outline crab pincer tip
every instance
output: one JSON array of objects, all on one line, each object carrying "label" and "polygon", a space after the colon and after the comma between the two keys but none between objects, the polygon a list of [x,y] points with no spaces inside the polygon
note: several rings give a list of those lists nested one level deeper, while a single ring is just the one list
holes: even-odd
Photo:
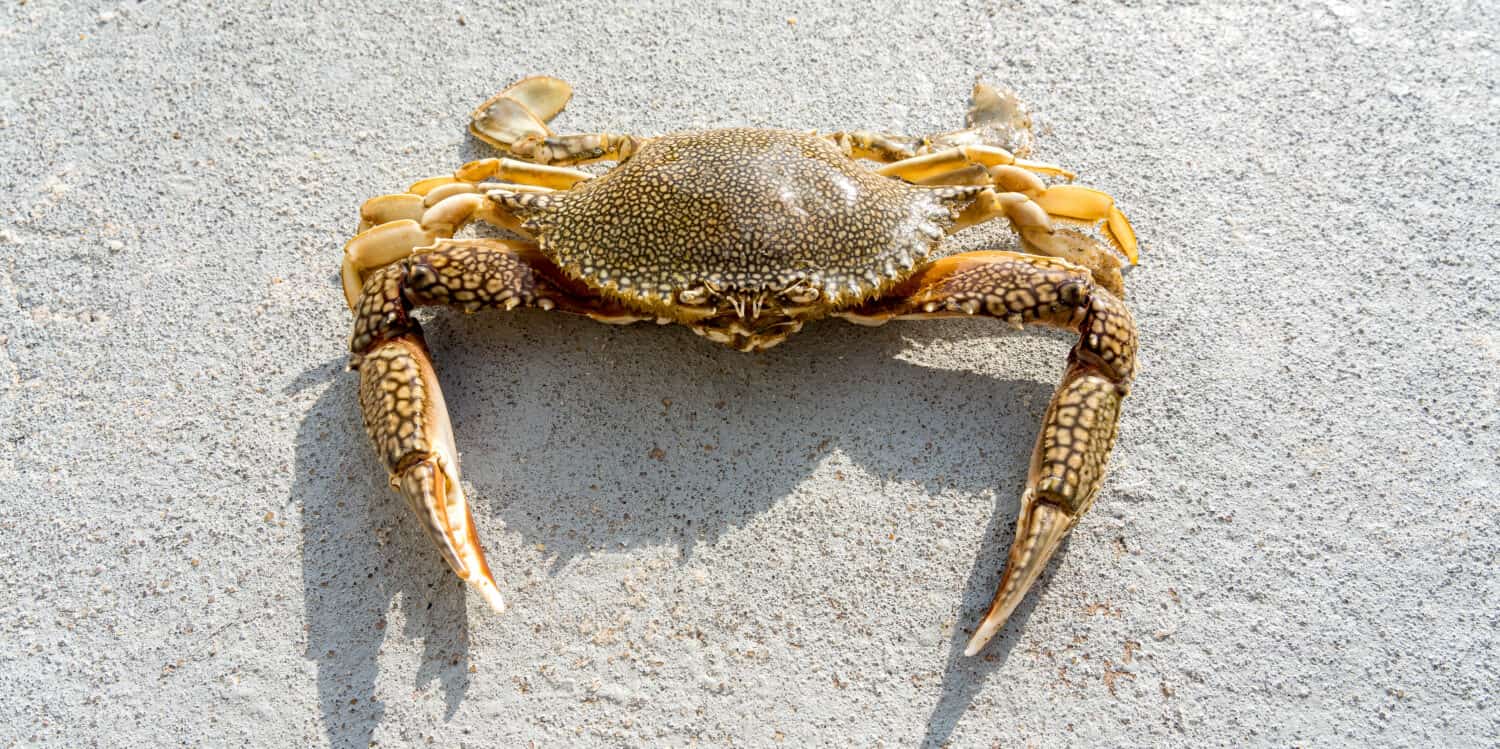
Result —
[{"label": "crab pincer tip", "polygon": [[503,614],[506,610],[506,604],[502,595],[493,581],[486,576],[469,581],[472,586],[496,614]]},{"label": "crab pincer tip", "polygon": [[964,656],[968,657],[972,657],[978,654],[993,636],[993,630],[989,631],[985,631],[986,628],[982,626],[980,630],[976,632],[967,645],[964,651]]}]

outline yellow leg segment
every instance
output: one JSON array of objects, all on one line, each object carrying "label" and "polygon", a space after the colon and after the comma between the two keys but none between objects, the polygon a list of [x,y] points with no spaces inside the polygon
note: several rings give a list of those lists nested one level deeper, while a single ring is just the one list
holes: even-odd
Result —
[{"label": "yellow leg segment", "polygon": [[465,164],[454,175],[460,179],[475,182],[494,179],[544,187],[556,190],[569,189],[579,182],[592,178],[590,174],[583,171],[504,158],[487,158]]},{"label": "yellow leg segment", "polygon": [[[1094,189],[1067,184],[1049,186],[1036,175],[1059,176],[1071,181],[1075,175],[1057,166],[1018,159],[1007,150],[986,144],[968,144],[889,163],[878,169],[877,173],[924,185],[951,185],[992,184],[998,194],[1017,193],[1028,198],[1051,217],[1097,225],[1106,240],[1134,264],[1139,263],[1138,244],[1133,228],[1108,194]],[[1006,208],[1014,201],[1008,199],[990,200],[987,208],[980,206],[965,213],[958,223],[959,229],[1003,214],[1012,219],[1020,232],[1022,226],[1045,227],[1046,234],[1052,234],[1050,223],[1039,221],[1017,221],[1014,209]],[[1028,241],[1028,249],[1053,256],[1077,258],[1083,251],[1079,242],[1070,236],[1062,241]],[[1097,260],[1088,265],[1108,265],[1108,261]],[[988,173],[987,183],[980,170]]]},{"label": "yellow leg segment", "polygon": [[880,174],[916,182],[974,164],[990,167],[1003,165],[1019,167],[1028,171],[1062,177],[1071,181],[1075,175],[1059,166],[1019,159],[1010,152],[996,146],[976,144],[950,148],[888,164],[876,170]]},{"label": "yellow leg segment", "polygon": [[1074,185],[1059,185],[1050,187],[1031,198],[1050,215],[1092,223],[1103,221],[1101,229],[1106,238],[1129,259],[1132,264],[1137,264],[1139,260],[1136,236],[1128,220],[1116,206],[1112,197],[1101,191]]},{"label": "yellow leg segment", "polygon": [[1023,192],[995,192],[987,190],[981,193],[958,217],[954,226],[955,231],[1001,217],[1007,218],[1020,238],[1022,246],[1029,252],[1065,260],[1088,269],[1097,283],[1118,297],[1124,298],[1124,284],[1120,260],[1096,239],[1083,232],[1068,228],[1057,228],[1040,204]]}]

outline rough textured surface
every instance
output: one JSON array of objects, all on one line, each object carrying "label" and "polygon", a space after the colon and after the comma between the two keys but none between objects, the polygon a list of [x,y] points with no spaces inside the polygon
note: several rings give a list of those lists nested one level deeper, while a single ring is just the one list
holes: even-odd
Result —
[{"label": "rough textured surface", "polygon": [[[0,484],[0,744],[113,745],[518,745],[740,744],[1474,745],[1496,741],[1500,344],[1497,334],[1497,12],[1487,3],[1302,3],[1264,7],[926,3],[904,12],[847,2],[741,11],[738,3],[660,5],[341,2],[202,9],[156,3],[32,3],[0,10]],[[1121,199],[1142,238],[1145,263],[1127,278],[1143,346],[1109,481],[1032,597],[981,659],[958,656],[998,577],[1030,446],[1069,342],[979,321],[815,326],[763,356],[736,354],[675,328],[614,328],[553,314],[435,315],[427,327],[455,421],[480,530],[513,608],[496,618],[446,570],[365,443],[343,349],[350,322],[334,272],[360,201],[489,153],[464,134],[466,112],[501,86],[531,71],[562,75],[580,92],[559,125],[630,132],[737,125],[937,131],[957,126],[975,73],[1012,85],[1038,107],[1038,158],[1063,163]]]}]

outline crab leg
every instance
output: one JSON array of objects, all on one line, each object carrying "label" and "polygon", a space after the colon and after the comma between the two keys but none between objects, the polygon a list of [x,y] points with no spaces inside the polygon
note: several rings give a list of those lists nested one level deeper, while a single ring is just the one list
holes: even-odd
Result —
[{"label": "crab leg", "polygon": [[844,315],[857,323],[876,324],[895,318],[925,318],[984,314],[1014,325],[1039,324],[1075,330],[1079,335],[1060,386],[1048,407],[1030,463],[1026,488],[1022,495],[1015,539],[992,604],[964,651],[973,656],[999,631],[1038,577],[1066,535],[1091,506],[1103,481],[1106,463],[1115,439],[1121,401],[1128,391],[1135,370],[1136,330],[1127,308],[1114,295],[1094,284],[1087,270],[1059,260],[1006,252],[975,252],[951,256],[937,261],[890,295]]},{"label": "crab leg", "polygon": [[1020,238],[1023,248],[1032,253],[1062,259],[1089,269],[1095,281],[1120,298],[1124,296],[1124,285],[1120,260],[1096,239],[1078,230],[1055,227],[1046,211],[1024,192],[996,192],[985,189],[959,215],[953,227],[955,231],[1001,217],[1008,219]]},{"label": "crab leg", "polygon": [[590,176],[585,172],[494,158],[471,162],[459,168],[453,177],[430,178],[413,184],[406,193],[384,195],[369,200],[362,206],[359,234],[346,244],[341,275],[346,302],[353,308],[368,272],[407,256],[419,248],[432,245],[436,240],[452,236],[470,222],[479,220],[523,236],[529,236],[520,219],[486,195],[490,190],[499,189],[515,193],[544,193],[567,188]]},{"label": "crab leg", "polygon": [[[977,80],[971,92],[971,105],[968,110],[964,129],[921,137],[862,130],[835,132],[823,136],[838,145],[852,158],[892,163],[950,148],[978,145],[989,146],[1023,157],[1030,152],[1033,139],[1031,132],[1031,115],[1025,104],[1012,92],[1000,90]],[[966,182],[945,182],[942,184],[970,184]]]},{"label": "crab leg", "polygon": [[[463,193],[450,196],[432,206],[421,206],[421,213],[417,215],[415,201],[394,195],[373,199],[382,203],[370,211],[374,218],[390,218],[361,232],[346,243],[341,271],[341,280],[347,303],[353,310],[367,279],[368,272],[388,265],[410,255],[419,248],[433,245],[439,239],[450,237],[466,224],[477,218],[502,227],[520,229],[520,222],[482,194]],[[402,210],[418,217],[391,218],[402,214]]]},{"label": "crab leg", "polygon": [[822,136],[841,148],[851,158],[872,160],[884,163],[894,163],[915,157],[924,146],[923,140],[915,137],[874,131],[857,130],[828,133]]},{"label": "crab leg", "polygon": [[634,135],[603,133],[587,133],[525,138],[511,145],[507,150],[514,156],[539,164],[576,165],[602,161],[621,161],[633,155],[647,140]]},{"label": "crab leg", "polygon": [[605,133],[554,135],[545,124],[560,113],[572,96],[572,87],[558,78],[536,76],[521,80],[480,105],[471,115],[470,131],[478,138],[518,158],[538,164],[575,165],[605,160],[622,160],[633,154],[645,140],[635,136]]},{"label": "crab leg", "polygon": [[1034,172],[1058,176],[1071,180],[1075,175],[1059,166],[1016,158],[1010,151],[996,146],[980,144],[970,144],[921,155],[888,164],[877,169],[877,173],[914,182],[930,178],[976,164],[991,167],[1002,165],[1013,165]]},{"label": "crab leg", "polygon": [[435,247],[374,271],[365,283],[355,310],[355,319],[350,341],[351,367],[360,371],[360,403],[368,434],[395,487],[406,500],[452,570],[475,589],[496,612],[504,611],[504,602],[487,565],[461,483],[457,451],[443,398],[420,328],[410,314],[414,306],[444,305],[470,312],[485,308],[512,309],[522,306],[606,314],[611,311],[593,307],[593,300],[576,293],[530,243],[482,239],[439,240]]},{"label": "crab leg", "polygon": [[504,601],[493,579],[477,537],[473,516],[461,486],[456,450],[443,399],[426,348],[419,334],[415,332],[385,340],[362,353],[360,368],[360,402],[369,435],[390,475],[392,486],[401,493],[452,570],[471,585],[497,613],[505,611]]},{"label": "crab leg", "polygon": [[1034,140],[1030,109],[1010,90],[1000,90],[977,80],[971,92],[971,105],[967,112],[964,129],[935,135],[926,139],[927,151],[938,148],[978,144],[984,144],[1002,147],[1018,156],[1025,156],[1030,153]]},{"label": "crab leg", "polygon": [[512,144],[531,137],[545,138],[551,134],[545,123],[560,113],[572,96],[572,89],[565,81],[547,76],[534,76],[520,80],[484,102],[471,113],[470,131],[477,137],[501,149],[508,149]]},{"label": "crab leg", "polygon": [[568,189],[580,182],[590,179],[593,175],[583,171],[504,158],[488,158],[467,163],[454,173],[457,178],[472,182],[494,179],[543,187],[555,190]]},{"label": "crab leg", "polygon": [[[888,164],[878,169],[877,173],[921,184],[993,184],[997,191],[1020,193],[1029,198],[1051,216],[1091,224],[1099,223],[1107,240],[1124,254],[1133,264],[1138,262],[1137,241],[1130,223],[1108,194],[1094,189],[1072,185],[1047,185],[1037,177],[1037,173],[1061,176],[1071,181],[1075,176],[1061,167],[1018,159],[1008,151],[991,145],[971,144],[926,154]],[[980,170],[988,171],[988,180],[983,179]]]},{"label": "crab leg", "polygon": [[[1022,195],[1045,215],[1071,222],[1097,224],[1105,238],[1133,264],[1139,262],[1138,245],[1133,228],[1108,194],[1094,189],[1075,185],[1047,185],[1031,172],[1013,165],[1001,164],[987,167],[988,181],[1001,194]],[[1050,224],[1037,220],[1017,221],[1015,213],[1007,208],[1016,200],[1009,198],[997,202],[993,199],[978,200],[957,224],[960,228],[987,220],[1002,213],[1012,220],[1032,251],[1059,257],[1069,257],[1062,250],[1049,250],[1049,242],[1041,236],[1052,234]],[[1028,234],[1024,228],[1040,229]],[[960,169],[947,174],[959,174]],[[989,208],[1002,208],[998,212]]]},{"label": "crab leg", "polygon": [[1007,183],[1007,178],[1015,176],[1012,171],[996,175],[993,168],[992,174],[998,186],[1024,193],[1050,216],[1090,224],[1102,223],[1100,229],[1105,238],[1133,264],[1139,263],[1138,247],[1134,230],[1126,217],[1115,205],[1113,198],[1102,191],[1075,185],[1057,185],[1040,189]]}]

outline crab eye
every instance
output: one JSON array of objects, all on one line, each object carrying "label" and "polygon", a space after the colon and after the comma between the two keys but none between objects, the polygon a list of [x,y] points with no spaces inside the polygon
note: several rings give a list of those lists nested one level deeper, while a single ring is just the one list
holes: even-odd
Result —
[{"label": "crab eye", "polygon": [[701,305],[707,302],[708,298],[708,291],[702,287],[697,287],[681,291],[677,294],[679,303],[690,305]]},{"label": "crab eye", "polygon": [[1075,281],[1069,281],[1062,284],[1057,291],[1059,297],[1066,303],[1075,305],[1081,304],[1088,295],[1088,288],[1082,283]]}]

